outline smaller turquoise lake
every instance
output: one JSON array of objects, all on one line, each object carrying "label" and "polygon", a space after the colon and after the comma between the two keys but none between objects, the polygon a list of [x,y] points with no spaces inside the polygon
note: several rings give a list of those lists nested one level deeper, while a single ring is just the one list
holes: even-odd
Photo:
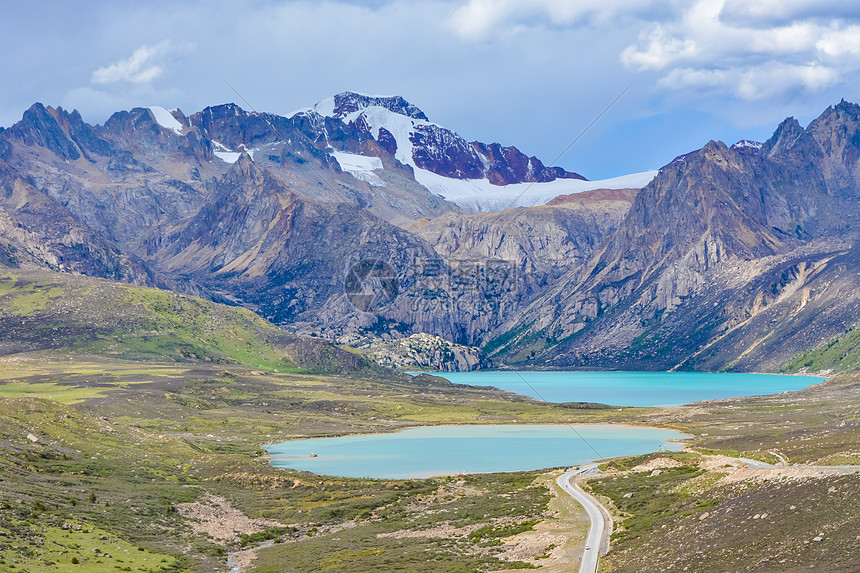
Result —
[{"label": "smaller turquoise lake", "polygon": [[683,445],[669,440],[682,440],[688,437],[677,431],[653,428],[606,424],[583,425],[498,425],[442,426],[409,428],[394,433],[347,436],[343,437],[295,440],[265,446],[272,466],[307,471],[322,475],[395,479],[418,478],[465,473],[505,472],[580,465],[595,459],[644,454],[662,449],[676,451],[682,449]]},{"label": "smaller turquoise lake", "polygon": [[598,371],[477,371],[449,373],[429,373],[446,379],[453,383],[477,386],[489,386],[550,402],[585,402],[624,406],[676,406],[698,401],[771,394],[799,390],[826,380],[820,377],[764,374],[663,372]]}]

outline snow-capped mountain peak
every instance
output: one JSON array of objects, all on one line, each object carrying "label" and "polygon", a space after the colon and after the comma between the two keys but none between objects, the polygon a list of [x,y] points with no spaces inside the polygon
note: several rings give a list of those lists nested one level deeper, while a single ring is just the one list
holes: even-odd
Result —
[{"label": "snow-capped mountain peak", "polygon": [[312,109],[321,115],[341,119],[353,116],[369,108],[375,107],[382,108],[393,113],[414,119],[428,121],[427,116],[416,106],[410,103],[401,96],[374,96],[361,94],[353,92],[344,92],[318,102]]},{"label": "snow-capped mountain peak", "polygon": [[[402,163],[411,167],[417,181],[438,195],[461,203],[465,188],[471,192],[480,189],[479,194],[504,196],[503,188],[509,185],[547,183],[564,179],[585,180],[581,176],[558,167],[546,167],[535,157],[528,157],[514,147],[503,147],[499,144],[485,144],[477,141],[469,142],[453,131],[430,121],[424,112],[400,96],[370,96],[347,91],[321,101],[311,108],[296,112],[337,119],[365,133]],[[469,199],[469,209],[483,203]]]},{"label": "snow-capped mountain peak", "polygon": [[761,149],[763,145],[763,143],[755,141],[749,140],[744,139],[739,141],[731,146],[731,149],[737,150],[742,149],[757,151]]},{"label": "snow-capped mountain peak", "polygon": [[[466,140],[452,130],[432,122],[423,111],[400,96],[373,96],[350,92],[343,92],[286,116],[287,125],[300,126],[312,133],[315,146],[325,145],[327,156],[338,163],[343,171],[373,187],[384,187],[384,160],[387,153],[403,165],[410,167],[415,180],[433,193],[472,211],[485,211],[507,207],[516,200],[517,205],[541,205],[558,195],[578,192],[601,187],[641,187],[653,177],[652,171],[617,180],[590,183],[581,176],[558,167],[548,167],[535,157],[529,157],[515,147]],[[268,149],[261,157],[269,157],[278,145],[260,141],[260,136],[248,139],[246,135],[260,131],[268,135],[272,128],[258,121],[257,114],[247,114],[246,120],[258,124],[253,128],[227,128],[240,113],[229,105],[204,110],[190,121],[200,125],[210,139],[216,138],[223,146],[214,145],[213,152],[218,158],[229,162],[236,156],[240,142],[255,149]],[[366,147],[364,141],[373,141],[378,145]],[[281,120],[273,116],[270,120],[276,123]]]}]

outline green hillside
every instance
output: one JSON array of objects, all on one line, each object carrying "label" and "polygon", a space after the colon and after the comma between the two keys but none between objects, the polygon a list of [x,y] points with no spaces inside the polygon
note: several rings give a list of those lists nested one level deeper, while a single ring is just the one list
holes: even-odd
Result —
[{"label": "green hillside", "polygon": [[792,359],[783,370],[787,372],[822,372],[826,371],[839,372],[855,372],[860,370],[860,331],[850,328],[844,337],[834,339],[815,348],[799,355]]},{"label": "green hillside", "polygon": [[358,370],[384,373],[360,355],[342,350],[324,342],[300,337],[286,333],[247,309],[219,304],[194,297],[156,289],[139,287],[88,277],[41,271],[25,271],[0,267],[0,356],[34,351],[61,350],[80,355],[95,355],[127,360],[152,360],[182,362],[232,363],[270,370],[291,371],[302,370],[343,373]]}]

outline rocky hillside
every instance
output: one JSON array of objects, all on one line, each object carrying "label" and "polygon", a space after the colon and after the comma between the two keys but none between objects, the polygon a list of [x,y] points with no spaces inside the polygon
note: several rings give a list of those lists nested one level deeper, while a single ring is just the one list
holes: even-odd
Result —
[{"label": "rocky hillside", "polygon": [[[805,129],[794,119],[785,120],[767,142],[711,143],[668,164],[643,188],[625,188],[621,177],[607,189],[506,146],[468,141],[431,121],[423,111],[400,97],[370,97],[346,92],[286,117],[246,111],[231,103],[190,114],[153,107],[117,112],[102,126],[87,125],[78,113],[34,104],[15,125],[0,132],[0,263],[22,269],[40,268],[156,286],[250,309],[289,330],[341,342],[389,342],[419,334],[441,338],[440,345],[468,346],[463,368],[491,362],[540,366],[771,370],[785,367],[795,356],[842,338],[860,319],[854,282],[860,210],[857,178],[860,172],[860,107],[846,102],[832,106]],[[507,207],[525,195],[536,205],[475,214],[491,205]],[[416,364],[438,363],[433,344],[418,358]],[[402,356],[401,349],[385,347],[390,356]]]},{"label": "rocky hillside", "polygon": [[579,268],[591,257],[597,247],[614,233],[626,215],[638,189],[621,190],[597,190],[558,197],[545,206],[529,208],[516,208],[496,213],[470,215],[457,213],[449,213],[431,220],[420,221],[407,228],[426,240],[440,256],[447,260],[482,260],[493,259],[511,262],[519,280],[520,295],[528,296],[543,291],[569,270]]},{"label": "rocky hillside", "polygon": [[513,358],[524,355],[516,343],[529,339],[527,352],[534,351],[540,362],[562,366],[615,366],[628,368],[773,369],[787,363],[794,354],[827,341],[860,319],[853,283],[858,263],[854,245],[858,237],[857,179],[860,107],[843,102],[827,111],[804,131],[794,119],[787,119],[764,145],[729,147],[715,141],[670,163],[638,195],[618,231],[604,243],[586,265],[572,270],[516,320],[530,326],[503,351]]},{"label": "rocky hillside", "polygon": [[[78,113],[34,104],[19,123],[0,133],[0,173],[6,186],[5,202],[0,203],[0,244],[6,264],[26,268],[39,267],[154,285],[250,308],[267,318],[299,331],[349,339],[357,336],[429,332],[451,341],[474,345],[528,296],[507,286],[515,270],[500,251],[489,262],[464,252],[452,252],[402,228],[443,215],[461,213],[461,209],[427,189],[415,176],[427,172],[445,182],[473,176],[497,189],[507,182],[536,184],[559,179],[582,183],[581,178],[497,144],[467,143],[451,131],[431,123],[420,109],[400,98],[372,98],[346,93],[289,117],[246,111],[233,104],[210,107],[191,115],[154,107],[118,112],[101,126],[89,126]],[[370,312],[351,301],[344,285],[352,267],[377,260],[395,271],[398,296]],[[371,117],[391,125],[406,121],[421,123],[417,133],[395,130],[391,140],[384,129],[370,129]],[[595,243],[585,221],[573,222],[580,243]],[[564,220],[547,232],[566,234]],[[472,164],[489,166],[473,173]]]}]

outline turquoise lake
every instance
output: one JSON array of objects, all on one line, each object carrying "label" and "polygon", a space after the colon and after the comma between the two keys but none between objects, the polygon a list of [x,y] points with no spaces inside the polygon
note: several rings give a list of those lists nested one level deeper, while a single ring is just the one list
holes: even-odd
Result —
[{"label": "turquoise lake", "polygon": [[476,371],[451,373],[429,373],[454,383],[478,386],[489,386],[551,402],[588,402],[624,406],[675,406],[697,401],[770,394],[799,390],[825,380],[820,377],[765,374],[664,372],[583,371]]},{"label": "turquoise lake", "polygon": [[678,451],[684,445],[667,440],[683,440],[688,436],[672,430],[607,424],[587,425],[516,425],[442,426],[409,428],[394,433],[297,440],[265,446],[273,466],[308,471],[322,475],[380,478],[421,478],[462,473],[504,472],[579,465],[595,459],[649,453],[660,449]]}]

